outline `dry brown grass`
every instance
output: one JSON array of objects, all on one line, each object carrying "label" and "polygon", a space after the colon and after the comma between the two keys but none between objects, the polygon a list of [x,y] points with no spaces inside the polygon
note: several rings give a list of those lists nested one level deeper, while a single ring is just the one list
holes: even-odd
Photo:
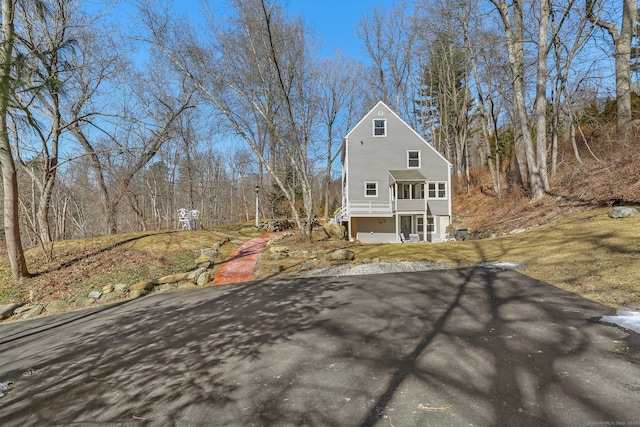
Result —
[{"label": "dry brown grass", "polygon": [[[312,242],[304,242],[296,234],[282,242],[292,250],[323,251],[328,252],[337,248],[347,247],[356,252],[356,263],[366,258],[393,261],[443,260],[453,267],[464,267],[497,261],[510,261],[524,264],[523,273],[598,302],[611,306],[640,306],[640,215],[618,220],[607,218],[608,208],[599,208],[557,219],[550,224],[533,227],[526,232],[489,239],[461,242],[372,245],[365,245],[330,239],[321,230],[317,231]],[[72,299],[109,283],[123,282],[128,283],[192,268],[194,259],[200,250],[211,246],[226,236],[231,236],[233,243],[223,246],[223,255],[227,256],[239,242],[252,236],[239,233],[208,231],[138,233],[56,243],[54,263],[42,263],[42,251],[37,248],[27,251],[28,264],[37,275],[21,284],[14,284],[10,278],[7,262],[3,261],[0,268],[0,304],[25,299],[32,293],[35,301],[44,302],[59,298]],[[545,204],[538,204],[536,209],[531,208],[530,217],[537,218],[544,216]],[[258,268],[265,268],[266,262],[261,262]],[[534,214],[539,209],[544,212]]]},{"label": "dry brown grass", "polygon": [[[194,261],[202,249],[209,248],[226,237],[241,239],[249,238],[237,233],[227,233],[202,230],[198,231],[172,231],[133,233],[58,242],[53,245],[53,259],[48,263],[41,248],[30,248],[25,254],[30,271],[35,276],[18,284],[12,281],[7,258],[0,262],[0,304],[19,301],[39,302],[45,304],[54,299],[65,299],[71,301],[79,296],[85,296],[92,290],[100,290],[105,284],[123,283],[130,284],[140,280],[149,279],[167,274],[189,270],[194,267]],[[221,247],[222,257],[228,256],[235,244],[228,244]]]},{"label": "dry brown grass", "polygon": [[[508,192],[499,198],[476,191],[454,198],[454,219],[457,226],[475,229],[484,228],[500,234],[519,228],[528,228],[527,232],[490,239],[464,242],[378,245],[363,245],[332,239],[320,229],[310,243],[293,236],[282,242],[293,250],[328,251],[347,246],[356,252],[357,262],[366,258],[383,261],[406,260],[443,260],[455,268],[496,261],[511,261],[525,264],[522,273],[610,306],[640,306],[640,216],[614,220],[607,218],[608,206],[616,204],[640,205],[640,150],[612,142],[591,146],[597,160],[583,149],[584,166],[578,166],[567,153],[561,157],[562,164],[557,175],[553,178],[551,195],[532,203],[519,192]],[[41,248],[30,248],[26,253],[29,268],[36,276],[19,284],[12,282],[6,254],[0,254],[0,304],[27,300],[31,295],[34,302],[46,302],[59,298],[72,299],[109,283],[129,283],[191,268],[197,254],[227,236],[235,240],[230,244],[223,246],[222,255],[226,257],[239,242],[252,237],[239,224],[210,231],[171,231],[127,234],[55,243],[53,262],[46,263]],[[263,256],[258,266],[258,276],[274,274],[267,257]],[[284,272],[293,271],[301,265],[298,259]],[[487,176],[481,177],[484,183],[488,182]]]},{"label": "dry brown grass", "polygon": [[507,261],[525,264],[522,273],[609,306],[640,306],[640,215],[618,220],[607,218],[608,209],[601,209],[572,216],[548,225],[533,228],[526,232],[491,239],[433,244],[427,243],[412,244],[364,245],[353,247],[357,254],[358,259],[373,258],[390,261],[395,260],[442,260],[455,267],[462,267],[499,261]]},{"label": "dry brown grass", "polygon": [[[591,152],[582,146],[583,165],[578,165],[569,150],[560,153],[561,164],[556,175],[552,177],[550,194],[533,203],[519,191],[508,191],[499,198],[476,189],[469,194],[455,196],[453,204],[455,226],[473,229],[487,229],[499,235],[518,229],[528,229],[524,233],[468,242],[373,245],[342,244],[356,252],[357,260],[378,258],[382,261],[395,261],[442,260],[455,267],[462,267],[497,261],[511,261],[525,264],[523,273],[609,306],[640,306],[640,216],[614,220],[606,217],[610,207],[619,204],[640,206],[640,150],[636,149],[637,144],[624,145],[618,141],[605,141],[597,145],[591,142]],[[317,249],[323,247],[323,243],[319,241],[313,245]],[[486,184],[490,181],[486,175],[479,178]]]}]

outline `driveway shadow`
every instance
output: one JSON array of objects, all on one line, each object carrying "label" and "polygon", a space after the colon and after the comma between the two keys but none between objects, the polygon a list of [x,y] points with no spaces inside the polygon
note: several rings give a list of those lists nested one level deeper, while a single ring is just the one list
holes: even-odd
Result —
[{"label": "driveway shadow", "polygon": [[499,272],[481,268],[354,277],[268,280],[158,295],[104,308],[0,326],[0,381],[14,381],[12,388],[0,402],[0,417],[5,425],[98,424],[117,425],[316,426],[429,425],[527,426],[560,425],[575,426],[604,421],[640,421],[639,366],[613,350],[625,340],[626,332],[587,320],[608,313],[606,308],[514,272]]}]

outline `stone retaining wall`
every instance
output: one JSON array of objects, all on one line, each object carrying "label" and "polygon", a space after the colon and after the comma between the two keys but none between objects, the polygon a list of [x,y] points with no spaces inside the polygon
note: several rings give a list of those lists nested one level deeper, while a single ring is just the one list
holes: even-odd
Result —
[{"label": "stone retaining wall", "polygon": [[226,236],[221,242],[217,243],[211,248],[202,250],[195,262],[195,268],[188,272],[173,274],[153,279],[137,282],[130,285],[121,283],[105,285],[101,290],[93,290],[86,296],[79,297],[72,301],[60,300],[54,300],[45,305],[41,304],[29,304],[25,302],[19,302],[0,305],[0,321],[7,319],[18,320],[27,320],[45,314],[52,314],[65,312],[74,309],[86,308],[97,303],[108,303],[123,299],[135,299],[152,292],[164,292],[172,290],[191,288],[203,286],[213,281],[214,277],[210,269],[214,266],[214,261],[219,255],[219,248],[230,241]]}]

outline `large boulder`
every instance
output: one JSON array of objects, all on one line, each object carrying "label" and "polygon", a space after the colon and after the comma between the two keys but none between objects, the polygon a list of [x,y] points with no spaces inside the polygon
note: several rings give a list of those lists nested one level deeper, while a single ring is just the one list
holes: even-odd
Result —
[{"label": "large boulder", "polygon": [[153,289],[155,285],[153,281],[141,281],[129,286],[128,290],[131,292],[132,291],[137,291],[142,290],[149,291]]},{"label": "large boulder", "polygon": [[632,207],[618,206],[619,207],[615,207],[609,212],[608,216],[611,218],[625,218],[634,215],[638,214],[638,210]]},{"label": "large boulder", "polygon": [[340,249],[336,250],[330,254],[330,259],[334,261],[351,261],[355,259],[355,254],[353,251],[346,249]]},{"label": "large boulder", "polygon": [[[178,273],[169,275],[160,278],[155,281],[156,284],[175,283],[180,282],[184,280],[188,280],[189,273]],[[149,290],[151,289],[146,289]]]},{"label": "large boulder", "polygon": [[54,300],[47,304],[45,309],[47,313],[51,314],[52,313],[59,313],[67,311],[69,308],[69,304],[67,303],[63,300]]},{"label": "large boulder", "polygon": [[5,319],[10,317],[15,313],[13,312],[23,304],[16,303],[13,303],[11,304],[1,305],[0,308],[0,320]]},{"label": "large boulder", "polygon": [[206,255],[201,255],[195,260],[196,266],[197,268],[201,268],[206,269],[210,267],[213,261],[212,258]]},{"label": "large boulder", "polygon": [[21,318],[25,320],[31,319],[36,317],[40,315],[43,311],[44,309],[43,305],[39,304],[28,308],[29,309],[21,313]]},{"label": "large boulder", "polygon": [[346,229],[344,226],[332,223],[328,223],[323,226],[325,231],[330,237],[335,239],[342,240],[346,239],[347,233]]},{"label": "large boulder", "polygon": [[197,277],[196,284],[199,286],[203,286],[210,282],[212,278],[210,273],[207,271],[205,271]]}]

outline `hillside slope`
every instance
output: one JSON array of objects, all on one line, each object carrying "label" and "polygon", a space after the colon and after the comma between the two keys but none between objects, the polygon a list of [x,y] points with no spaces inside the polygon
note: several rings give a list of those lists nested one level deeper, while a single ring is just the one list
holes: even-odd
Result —
[{"label": "hillside slope", "polygon": [[[475,187],[470,193],[456,196],[453,202],[454,225],[460,228],[468,228],[473,230],[486,229],[498,234],[507,233],[511,231],[550,223],[563,217],[591,209],[619,205],[640,205],[640,149],[629,146],[608,144],[598,147],[598,152],[593,154],[587,150],[583,157],[584,164],[580,165],[566,152],[555,176],[550,177],[550,193],[540,200],[532,202],[518,189],[507,189],[499,198],[491,191],[481,191]],[[482,178],[481,188],[488,186],[491,180],[486,173]]]}]

